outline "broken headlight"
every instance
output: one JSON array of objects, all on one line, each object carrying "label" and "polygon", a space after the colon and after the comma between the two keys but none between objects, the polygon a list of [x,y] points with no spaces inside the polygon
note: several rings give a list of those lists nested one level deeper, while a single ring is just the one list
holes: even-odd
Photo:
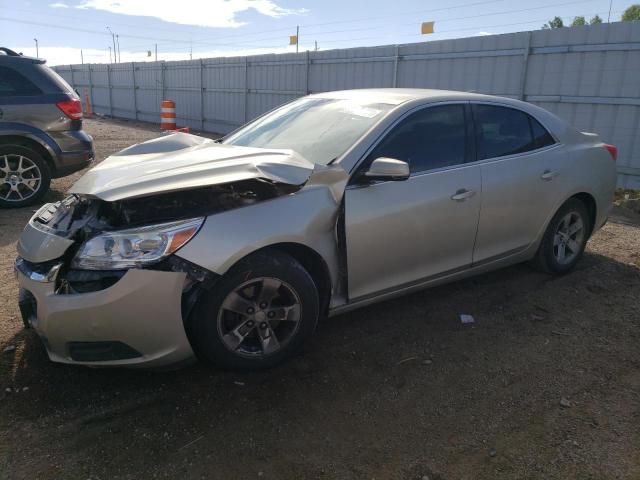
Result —
[{"label": "broken headlight", "polygon": [[198,218],[189,220],[160,224],[132,229],[122,230],[102,233],[86,241],[80,248],[72,261],[72,268],[96,270],[114,270],[140,267],[157,262],[178,250],[194,236],[204,222],[204,218]]}]

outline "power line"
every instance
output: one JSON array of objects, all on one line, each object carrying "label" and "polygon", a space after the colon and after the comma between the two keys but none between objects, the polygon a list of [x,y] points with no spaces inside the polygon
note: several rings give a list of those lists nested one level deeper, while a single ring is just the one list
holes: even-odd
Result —
[{"label": "power line", "polygon": [[[547,22],[548,18],[534,20],[523,22],[518,22],[516,23],[512,22],[494,25],[482,25],[478,26],[443,30],[442,30],[437,33],[447,33],[461,31],[478,30],[492,28],[496,28],[515,25],[525,25],[534,23]],[[373,37],[367,37],[351,38],[335,40],[325,40],[324,43],[332,43],[348,41],[356,41],[374,39],[379,39],[380,35]],[[393,36],[397,37],[420,36],[420,34],[414,33],[409,34],[398,34]],[[599,12],[586,15],[598,15],[604,12]]]},{"label": "power line", "polygon": [[[554,8],[586,2],[578,1],[571,1],[562,3],[522,9],[509,10],[455,18],[435,19],[439,23],[443,23],[466,19],[515,13]],[[67,26],[53,25],[39,22],[9,17],[0,17],[0,20],[64,30],[101,35],[110,35],[106,32]],[[245,42],[238,42],[228,43],[193,41],[204,46],[241,46],[245,48],[278,48],[284,45],[266,47],[262,44],[258,45],[250,45],[250,43],[273,39],[280,39],[281,35],[276,37],[265,37],[251,39]],[[121,37],[152,41],[159,43],[167,42],[173,45],[173,50],[178,49],[174,43],[179,43],[191,45],[191,40],[147,37],[145,36],[120,34]],[[545,19],[524,22],[485,26],[476,26],[468,28],[441,30],[436,33],[441,33],[507,26],[528,24],[547,21]],[[310,32],[313,37],[341,33],[379,29],[379,26],[362,28],[314,32]],[[441,11],[500,2],[505,0],[489,0],[480,2],[469,3],[429,10],[429,12]],[[369,17],[359,19],[309,24],[305,27],[352,23],[379,18],[389,18],[387,17]],[[379,39],[380,35],[375,37],[366,37],[324,40],[323,43],[332,43],[375,39]],[[396,16],[426,11],[420,10],[411,12],[397,13]],[[227,35],[226,38],[237,36],[255,35],[259,33],[248,34]],[[419,35],[418,34],[399,34],[394,36],[406,37]],[[147,47],[148,43],[137,46],[130,46],[130,48]],[[270,31],[292,30],[288,27]],[[413,25],[413,22],[400,25]],[[264,34],[270,30],[259,32]],[[598,0],[588,0],[589,3]]]},{"label": "power line", "polygon": [[[540,18],[540,19],[514,23],[513,22],[489,25],[481,25],[470,27],[443,30],[439,33],[446,33],[463,31],[478,30],[503,27],[515,25],[542,24],[540,23],[548,21],[548,18]],[[353,42],[351,41],[369,40],[374,39],[379,40],[381,36],[372,36],[368,37],[349,38],[324,41],[324,43]],[[397,34],[393,37],[420,37],[421,35],[417,33],[411,33],[407,34]],[[271,45],[269,46],[261,46],[265,49],[282,47],[282,45]],[[604,14],[607,12],[597,12],[590,14],[586,14],[587,16]],[[616,12],[611,12],[617,14],[622,12],[618,11]]]},{"label": "power line", "polygon": [[[515,9],[469,16],[444,19],[433,19],[438,23],[443,23],[466,19],[484,17],[539,10],[550,8],[555,8],[577,4],[592,3],[599,0],[576,0],[568,2],[551,4],[536,7],[521,9]],[[198,43],[209,46],[216,46],[220,47],[229,46],[243,45],[247,47],[254,47],[258,48],[262,45],[251,45],[252,42],[279,39],[283,37],[277,36],[275,37],[266,37],[256,38],[246,41],[226,43],[214,42],[209,43],[199,42]],[[332,34],[363,31],[376,30],[381,26],[370,26],[367,27],[352,29],[312,32],[306,33],[315,37]],[[399,24],[402,26],[408,26],[415,25],[415,22]],[[439,31],[435,33],[442,33],[445,31]],[[335,23],[345,23],[345,21]],[[478,2],[481,3],[488,3],[486,2]],[[443,9],[435,9],[438,10],[445,10]],[[140,45],[142,48],[144,45]]]},{"label": "power line", "polygon": [[[419,13],[443,11],[502,2],[507,0],[485,0],[481,1],[455,5],[433,9],[425,9],[401,12],[394,12],[383,16],[367,17],[349,20],[341,20],[311,24],[302,25],[302,28],[309,28],[317,26],[321,26],[338,24],[353,23],[377,19],[388,19],[390,14],[396,17],[400,16],[411,15]],[[215,40],[221,39],[239,37],[245,37],[248,35],[257,35],[279,31],[291,31],[296,25],[292,26],[252,33],[243,33],[213,37],[202,39],[212,41],[193,41],[194,44],[199,44],[207,46],[219,43]],[[65,27],[38,22],[8,17],[0,17],[0,20],[7,20],[15,22],[40,26],[51,28],[58,28],[86,33],[100,33],[95,31],[76,27]],[[137,35],[129,35],[121,34],[122,37],[156,41],[161,40],[157,43],[191,43],[190,40],[175,39],[171,38],[149,37]],[[67,18],[80,19],[86,22],[87,19],[77,15],[57,14],[47,14],[50,16],[56,16],[60,18]],[[139,25],[128,24],[119,22],[118,25],[132,28],[139,29]],[[250,40],[251,41],[260,41],[266,39],[273,39],[281,37],[270,37]],[[24,11],[29,12],[29,9],[12,9],[12,11]],[[34,13],[41,13],[41,11],[32,11]],[[110,22],[113,26],[117,23]]]}]

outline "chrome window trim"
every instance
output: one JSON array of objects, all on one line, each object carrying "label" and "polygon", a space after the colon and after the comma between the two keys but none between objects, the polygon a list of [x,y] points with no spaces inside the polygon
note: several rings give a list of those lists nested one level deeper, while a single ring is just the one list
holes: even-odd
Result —
[{"label": "chrome window trim", "polygon": [[[538,153],[564,146],[552,130],[547,127],[544,122],[534,115],[521,108],[503,102],[487,100],[486,101],[470,100],[447,100],[445,101],[423,103],[412,108],[401,115],[382,132],[378,136],[361,156],[350,171],[349,183],[362,163],[389,132],[408,116],[421,110],[432,107],[452,104],[456,104],[481,105],[499,106],[516,110],[530,116],[534,119],[550,134],[554,141],[553,145],[549,145],[519,153],[484,159],[477,159],[474,161],[412,173],[409,178],[461,168],[467,166],[474,166],[497,161],[505,160]],[[356,188],[360,188],[388,182],[384,181],[371,184],[359,185],[348,183],[346,189]],[[388,111],[388,115],[392,114],[394,109]],[[474,122],[474,132],[476,127]]]}]

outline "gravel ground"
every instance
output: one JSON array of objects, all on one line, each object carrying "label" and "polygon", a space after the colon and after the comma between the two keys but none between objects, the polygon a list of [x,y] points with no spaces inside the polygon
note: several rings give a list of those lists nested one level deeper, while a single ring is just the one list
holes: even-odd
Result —
[{"label": "gravel ground", "polygon": [[[249,374],[221,372],[200,364],[175,372],[148,372],[71,367],[50,363],[34,332],[22,330],[16,302],[17,288],[12,273],[16,239],[33,209],[0,211],[0,374],[0,478],[89,479],[187,478],[346,479],[640,479],[640,222],[638,216],[619,207],[610,222],[590,240],[585,257],[574,272],[556,279],[520,265],[383,303],[327,320],[299,357],[271,371]],[[99,159],[126,146],[159,135],[155,126],[110,120],[86,120],[86,129],[94,136]],[[48,201],[60,198],[78,175],[54,181]],[[460,325],[459,313],[473,314],[475,324]]]}]

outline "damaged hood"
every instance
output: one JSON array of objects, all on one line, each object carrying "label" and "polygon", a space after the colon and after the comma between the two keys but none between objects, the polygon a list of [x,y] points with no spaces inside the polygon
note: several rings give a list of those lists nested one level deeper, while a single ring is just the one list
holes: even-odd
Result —
[{"label": "damaged hood", "polygon": [[113,201],[165,192],[234,182],[251,179],[260,179],[272,182],[294,185],[302,185],[308,180],[315,166],[292,150],[266,149],[218,144],[208,138],[182,133],[174,133],[127,148],[109,157],[89,171],[70,188],[70,193],[87,195],[107,201]]}]

